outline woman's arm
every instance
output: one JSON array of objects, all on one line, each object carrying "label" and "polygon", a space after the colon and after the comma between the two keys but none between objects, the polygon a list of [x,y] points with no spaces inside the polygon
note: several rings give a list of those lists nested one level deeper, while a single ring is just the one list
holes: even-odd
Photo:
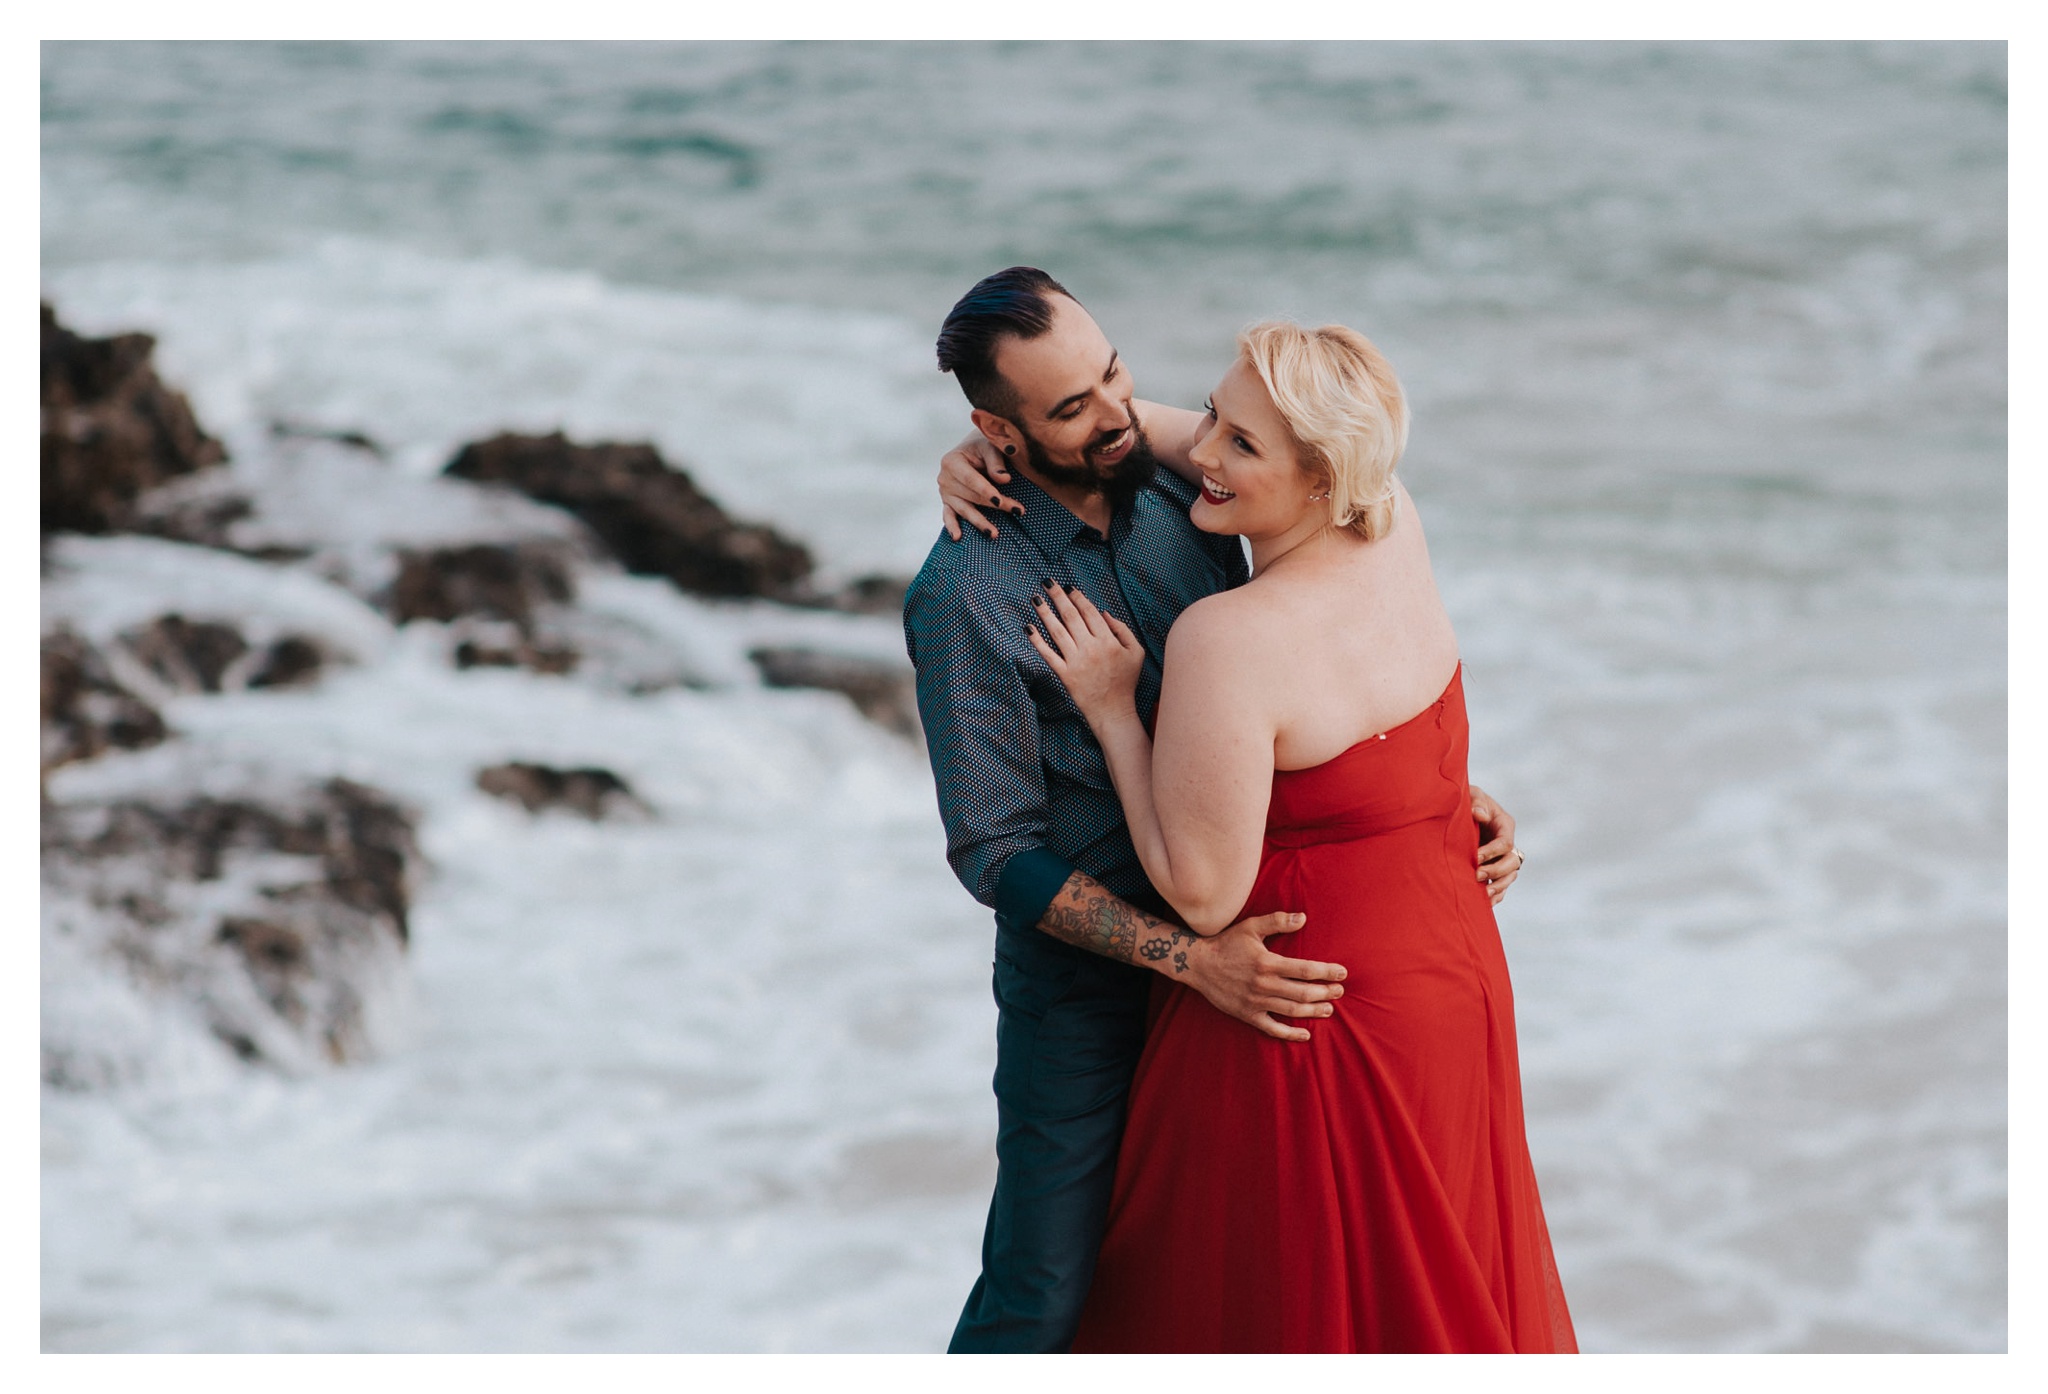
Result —
[{"label": "woman's arm", "polygon": [[1141,429],[1159,462],[1190,483],[1198,483],[1200,474],[1191,457],[1191,451],[1200,441],[1206,418],[1204,413],[1134,399],[1132,405]]},{"label": "woman's arm", "polygon": [[1169,636],[1167,676],[1157,721],[1159,748],[1136,713],[1135,690],[1144,650],[1126,625],[1096,608],[1085,596],[1056,588],[1039,612],[1052,642],[1034,630],[1031,641],[1066,684],[1102,746],[1140,860],[1153,885],[1197,933],[1213,934],[1233,923],[1256,878],[1274,765],[1272,720],[1261,712],[1249,654],[1238,652],[1242,627],[1221,623],[1214,597],[1186,610]]}]

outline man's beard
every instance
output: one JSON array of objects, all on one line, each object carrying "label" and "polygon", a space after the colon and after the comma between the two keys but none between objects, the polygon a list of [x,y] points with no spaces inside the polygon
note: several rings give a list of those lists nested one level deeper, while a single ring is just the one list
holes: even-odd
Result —
[{"label": "man's beard", "polygon": [[[1128,507],[1139,491],[1152,481],[1158,465],[1147,438],[1134,419],[1130,428],[1134,437],[1129,450],[1106,477],[1091,463],[1061,465],[1052,461],[1034,436],[1020,425],[1019,429],[1025,440],[1027,460],[1034,472],[1049,481],[1086,492],[1104,495],[1115,512]],[[1091,448],[1105,443],[1123,433],[1117,430],[1091,443]]]}]

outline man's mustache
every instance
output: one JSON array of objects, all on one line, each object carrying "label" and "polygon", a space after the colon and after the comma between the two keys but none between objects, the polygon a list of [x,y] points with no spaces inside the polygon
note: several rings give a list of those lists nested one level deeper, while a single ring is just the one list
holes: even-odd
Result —
[{"label": "man's mustache", "polygon": [[1126,425],[1104,433],[1086,447],[1086,451],[1093,452],[1108,447],[1128,431],[1133,423],[1126,423]]}]

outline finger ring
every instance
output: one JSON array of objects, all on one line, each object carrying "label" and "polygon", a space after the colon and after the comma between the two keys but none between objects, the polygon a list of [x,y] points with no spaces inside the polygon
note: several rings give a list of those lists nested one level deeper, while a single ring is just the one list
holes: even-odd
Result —
[{"label": "finger ring", "polygon": [[1526,854],[1517,846],[1514,850],[1518,860],[1515,868],[1518,873],[1526,864]]}]

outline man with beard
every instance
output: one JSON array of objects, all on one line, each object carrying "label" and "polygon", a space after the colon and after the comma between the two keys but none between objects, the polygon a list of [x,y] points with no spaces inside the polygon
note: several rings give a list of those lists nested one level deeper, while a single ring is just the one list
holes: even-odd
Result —
[{"label": "man with beard", "polygon": [[1043,270],[1016,266],[980,281],[950,311],[938,340],[938,364],[962,385],[979,435],[1002,456],[1016,516],[986,538],[939,539],[905,598],[906,639],[954,873],[996,917],[998,1172],[977,1280],[949,1344],[954,1353],[1068,1349],[1089,1287],[1106,1217],[1128,1088],[1143,1040],[1149,969],[1197,990],[1222,1012],[1282,1041],[1308,1038],[1296,1020],[1330,1015],[1342,991],[1343,968],[1270,953],[1264,938],[1300,928],[1301,915],[1274,913],[1202,938],[1178,925],[1141,870],[1104,757],[1079,710],[1027,640],[1034,606],[1054,584],[1077,588],[1136,632],[1147,651],[1137,702],[1148,723],[1157,703],[1166,634],[1187,605],[1249,577],[1239,539],[1203,533],[1188,520],[1198,486],[1173,471],[1159,471],[1141,412],[1170,430],[1176,462],[1195,441],[1196,415],[1136,402],[1130,374],[1089,314]]}]

